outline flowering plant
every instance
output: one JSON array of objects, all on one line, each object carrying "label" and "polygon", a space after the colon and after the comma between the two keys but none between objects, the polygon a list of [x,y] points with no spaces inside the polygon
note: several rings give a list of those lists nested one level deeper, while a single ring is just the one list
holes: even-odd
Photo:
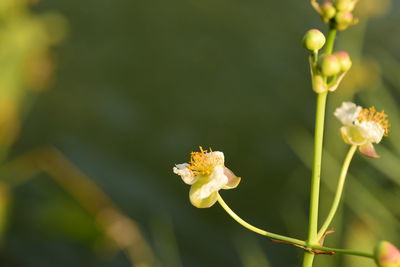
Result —
[{"label": "flowering plant", "polygon": [[[358,0],[339,0],[327,1],[320,5],[316,0],[311,0],[311,5],[321,17],[323,22],[329,26],[327,37],[317,29],[310,29],[303,38],[303,46],[310,51],[309,60],[312,88],[317,95],[313,166],[311,181],[311,186],[308,235],[306,240],[302,240],[269,232],[254,226],[245,221],[233,212],[218,193],[219,189],[231,189],[238,186],[240,179],[224,166],[224,153],[217,151],[208,152],[200,147],[200,152],[192,152],[189,163],[177,164],[173,169],[174,173],[178,174],[186,184],[191,185],[189,196],[192,204],[200,209],[210,207],[218,201],[228,214],[241,225],[252,231],[270,238],[273,242],[291,244],[304,250],[303,267],[312,267],[315,255],[340,253],[373,259],[379,267],[400,267],[400,251],[392,244],[386,241],[379,242],[376,246],[375,252],[364,252],[355,250],[334,248],[324,246],[325,237],[334,231],[328,229],[338,209],[350,163],[357,149],[364,155],[371,158],[379,158],[373,145],[380,143],[383,137],[388,135],[390,126],[388,118],[384,111],[378,112],[374,107],[364,108],[351,102],[344,102],[335,110],[334,115],[343,125],[339,131],[344,142],[350,145],[348,153],[345,157],[339,177],[336,190],[330,210],[322,225],[318,227],[319,190],[321,178],[321,167],[323,147],[325,109],[328,94],[336,91],[351,67],[352,63],[349,53],[342,51],[334,51],[334,43],[338,31],[342,31],[353,25],[357,24],[358,19],[354,17],[353,12]],[[324,51],[319,53],[323,47]]]}]

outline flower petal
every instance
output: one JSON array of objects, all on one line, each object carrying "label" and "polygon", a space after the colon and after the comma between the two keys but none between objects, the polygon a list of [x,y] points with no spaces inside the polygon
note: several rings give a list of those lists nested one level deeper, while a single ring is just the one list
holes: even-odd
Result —
[{"label": "flower petal", "polygon": [[360,127],[352,125],[350,126],[345,126],[341,127],[341,134],[343,139],[347,144],[358,145],[360,146],[365,144],[368,142],[369,142],[363,135],[363,131]]},{"label": "flower petal", "polygon": [[204,176],[200,177],[198,181],[194,184],[191,186],[199,187],[198,192],[198,197],[201,198],[205,198],[212,194],[213,192],[217,192],[218,191],[228,183],[228,178],[224,173],[224,166],[216,166],[210,176]]},{"label": "flower petal", "polygon": [[376,152],[374,147],[372,143],[368,143],[359,147],[360,152],[366,156],[372,158],[378,158],[380,157]]},{"label": "flower petal", "polygon": [[190,202],[196,207],[199,208],[207,208],[212,206],[213,205],[214,205],[218,198],[218,191],[216,191],[212,193],[207,197],[205,198],[201,198],[200,195],[201,187],[194,185],[192,185],[192,186],[189,193]]},{"label": "flower petal", "polygon": [[173,168],[173,172],[176,174],[180,175],[182,179],[185,183],[190,185],[196,182],[197,180],[197,176],[194,175],[192,171],[192,170],[186,167],[190,165],[186,163],[182,163],[184,164],[178,164]]},{"label": "flower petal", "polygon": [[224,167],[224,173],[225,175],[228,179],[228,181],[226,185],[221,188],[223,189],[232,189],[237,187],[241,180],[241,178],[236,176],[231,170],[226,167]]},{"label": "flower petal", "polygon": [[383,136],[385,131],[379,123],[372,121],[364,121],[362,122],[356,122],[356,125],[362,129],[362,135],[371,142],[375,143],[379,143],[381,140]]},{"label": "flower petal", "polygon": [[212,159],[220,165],[223,165],[224,163],[224,153],[219,151],[211,151],[213,152],[208,152],[206,155]]},{"label": "flower petal", "polygon": [[224,166],[215,166],[213,173],[209,176],[198,176],[198,180],[192,185],[189,194],[191,203],[195,206],[199,208],[206,208],[211,206],[215,203],[217,199],[217,195],[218,191],[228,183],[228,177],[224,173]]},{"label": "flower petal", "polygon": [[345,125],[352,125],[354,121],[355,121],[359,114],[362,109],[362,107],[358,106],[355,104],[351,102],[343,102],[341,106],[335,110],[334,115]]}]

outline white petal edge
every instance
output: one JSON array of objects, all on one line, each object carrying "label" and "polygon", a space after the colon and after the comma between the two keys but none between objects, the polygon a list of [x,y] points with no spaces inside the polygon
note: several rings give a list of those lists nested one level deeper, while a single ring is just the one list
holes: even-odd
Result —
[{"label": "white petal edge", "polygon": [[214,151],[212,152],[208,152],[206,155],[209,157],[214,159],[215,160],[221,159],[222,160],[221,162],[223,166],[224,162],[224,153],[219,151]]},{"label": "white petal edge", "polygon": [[191,185],[196,182],[197,178],[189,168],[186,167],[190,165],[186,163],[182,163],[184,164],[175,164],[177,165],[173,168],[173,172],[178,175],[181,176],[182,180],[187,184]]},{"label": "white petal edge", "polygon": [[362,109],[362,107],[355,104],[351,102],[343,102],[341,106],[335,110],[334,115],[345,125],[352,125],[354,121],[355,121]]},{"label": "white petal edge", "polygon": [[362,134],[369,142],[376,143],[380,143],[381,140],[384,134],[384,130],[380,124],[376,122],[372,121],[365,121],[360,123],[356,122],[355,126],[356,125],[362,129]]}]

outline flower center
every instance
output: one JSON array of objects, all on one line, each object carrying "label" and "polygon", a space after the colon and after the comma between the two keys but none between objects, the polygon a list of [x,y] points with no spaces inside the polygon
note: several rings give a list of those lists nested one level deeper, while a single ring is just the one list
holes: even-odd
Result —
[{"label": "flower center", "polygon": [[223,164],[223,160],[222,157],[214,155],[211,149],[209,153],[200,146],[200,148],[199,146],[200,152],[191,152],[190,159],[190,165],[187,166],[187,168],[193,171],[194,175],[202,175],[206,176],[211,174],[214,170],[215,166]]},{"label": "flower center", "polygon": [[361,110],[357,118],[358,122],[375,122],[379,124],[382,128],[384,131],[384,136],[388,135],[390,125],[388,119],[387,120],[388,115],[384,113],[383,109],[381,112],[377,112],[374,107],[369,108]]}]

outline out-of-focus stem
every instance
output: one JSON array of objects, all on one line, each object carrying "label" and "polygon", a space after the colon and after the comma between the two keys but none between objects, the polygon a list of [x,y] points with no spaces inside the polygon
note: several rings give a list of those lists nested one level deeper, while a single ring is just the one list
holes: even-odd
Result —
[{"label": "out-of-focus stem", "polygon": [[160,266],[152,250],[142,235],[136,223],[122,213],[109,197],[88,177],[75,166],[58,150],[50,147],[35,150],[19,157],[12,165],[18,166],[18,171],[22,170],[23,174],[32,177],[41,172],[45,172],[69,193],[87,210],[94,216],[97,222],[103,229],[108,238],[114,242],[119,249],[125,253],[127,257],[131,262],[132,266],[147,267]]}]

